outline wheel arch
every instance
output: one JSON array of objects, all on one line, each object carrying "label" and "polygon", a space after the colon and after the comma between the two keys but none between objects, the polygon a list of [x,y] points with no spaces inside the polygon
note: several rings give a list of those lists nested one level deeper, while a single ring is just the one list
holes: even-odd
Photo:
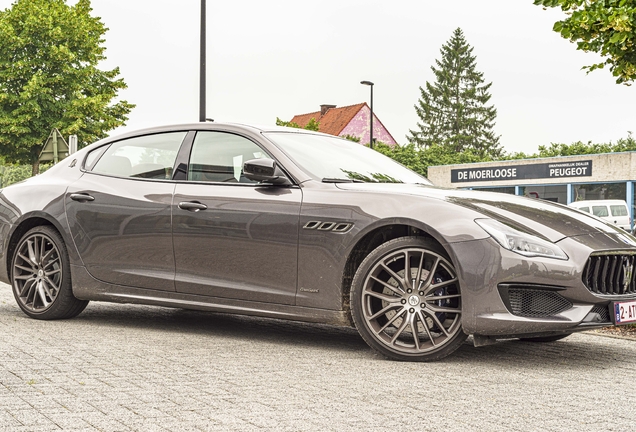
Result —
[{"label": "wheel arch", "polygon": [[5,266],[9,279],[11,276],[11,262],[18,243],[24,234],[31,229],[38,226],[50,226],[53,228],[60,234],[67,245],[67,249],[70,255],[72,249],[58,220],[43,212],[33,212],[24,215],[16,222],[12,231],[9,236],[9,240],[6,247],[6,259]]},{"label": "wheel arch", "polygon": [[458,267],[453,253],[452,248],[447,247],[447,243],[440,234],[429,226],[418,221],[414,220],[400,219],[402,220],[389,220],[381,221],[369,226],[358,234],[357,238],[347,256],[341,281],[343,309],[350,318],[350,295],[353,278],[359,266],[369,253],[381,245],[396,238],[409,236],[416,237],[424,237],[429,238],[439,244],[449,256],[455,267]]}]

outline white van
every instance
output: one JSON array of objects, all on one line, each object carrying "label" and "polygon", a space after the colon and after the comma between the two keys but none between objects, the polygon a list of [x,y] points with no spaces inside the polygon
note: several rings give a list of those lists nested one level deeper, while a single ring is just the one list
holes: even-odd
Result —
[{"label": "white van", "polygon": [[586,201],[578,201],[570,203],[569,206],[576,208],[581,211],[592,214],[606,221],[616,225],[625,230],[631,233],[631,220],[626,201],[622,200],[590,200]]}]

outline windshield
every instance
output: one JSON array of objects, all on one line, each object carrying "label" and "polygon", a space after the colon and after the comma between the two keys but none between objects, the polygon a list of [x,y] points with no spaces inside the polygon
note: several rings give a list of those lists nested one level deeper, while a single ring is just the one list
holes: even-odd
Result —
[{"label": "windshield", "polygon": [[315,178],[324,182],[373,182],[388,183],[433,184],[424,177],[419,175],[387,157],[377,152],[357,143],[336,137],[301,133],[273,132],[264,134],[292,159],[298,166],[302,168]]}]

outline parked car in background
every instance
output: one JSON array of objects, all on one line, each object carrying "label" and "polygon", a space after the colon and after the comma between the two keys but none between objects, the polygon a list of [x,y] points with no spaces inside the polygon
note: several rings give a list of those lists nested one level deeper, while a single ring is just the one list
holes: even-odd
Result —
[{"label": "parked car in background", "polygon": [[593,214],[593,215],[613,224],[628,232],[632,232],[631,220],[626,201],[622,200],[586,200],[569,203],[569,206],[576,208],[584,212]]},{"label": "parked car in background", "polygon": [[215,123],[197,123],[148,129],[108,138],[84,148],[42,174],[0,190],[0,280],[10,283],[18,306],[31,318],[47,320],[75,317],[92,301],[133,303],[354,326],[370,347],[392,359],[419,361],[441,359],[459,348],[470,334],[476,347],[511,338],[548,343],[582,330],[636,322],[636,238],[598,218],[555,203],[496,193],[435,188],[428,180],[370,148],[337,137],[299,129]]}]

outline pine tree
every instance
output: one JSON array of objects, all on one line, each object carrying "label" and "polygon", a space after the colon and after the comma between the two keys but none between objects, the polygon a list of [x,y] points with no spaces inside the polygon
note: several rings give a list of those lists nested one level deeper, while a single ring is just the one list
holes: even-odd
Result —
[{"label": "pine tree", "polygon": [[493,130],[497,112],[495,107],[487,104],[491,97],[489,89],[493,83],[484,84],[483,73],[476,71],[476,58],[472,53],[473,49],[467,42],[461,29],[457,27],[450,40],[441,49],[442,59],[436,61],[437,67],[431,66],[436,78],[434,85],[426,81],[426,89],[420,88],[421,96],[415,109],[421,121],[417,123],[418,130],[410,130],[407,136],[408,142],[427,148],[435,144],[441,145],[454,152],[469,150],[480,156],[499,157],[502,152],[499,141]]}]

